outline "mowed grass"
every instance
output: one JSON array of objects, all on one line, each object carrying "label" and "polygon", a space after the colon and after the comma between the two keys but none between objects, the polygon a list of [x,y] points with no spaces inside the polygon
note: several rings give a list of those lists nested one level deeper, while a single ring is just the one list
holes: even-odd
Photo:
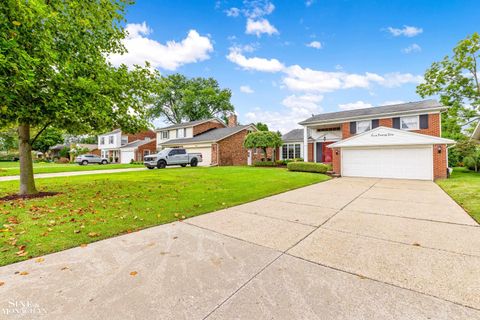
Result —
[{"label": "mowed grass", "polygon": [[[110,169],[140,168],[142,167],[142,165],[136,164],[111,164],[103,165],[93,164],[82,166],[84,165],[72,164],[66,164],[46,163],[40,162],[42,163],[34,163],[34,173],[55,173],[60,172],[83,171],[101,170]],[[11,176],[20,174],[19,166],[19,162],[0,162],[0,176]]]},{"label": "mowed grass", "polygon": [[[239,167],[192,168],[188,167],[123,173],[92,175],[63,178],[37,179],[37,185],[41,191],[58,191],[62,194],[46,198],[0,202],[1,235],[0,242],[0,265],[6,264],[85,244],[102,239],[148,227],[183,219],[247,202],[300,187],[327,180],[328,176],[312,173],[292,172],[282,169]],[[0,197],[17,192],[18,182],[0,182]]]},{"label": "mowed grass", "polygon": [[460,205],[480,224],[480,173],[471,171],[465,168],[455,168],[450,178],[451,179],[444,179],[436,181],[443,190],[444,190]]}]

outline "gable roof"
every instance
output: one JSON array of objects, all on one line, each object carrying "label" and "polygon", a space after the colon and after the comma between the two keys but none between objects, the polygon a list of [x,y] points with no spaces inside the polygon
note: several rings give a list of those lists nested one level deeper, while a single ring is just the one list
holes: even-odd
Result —
[{"label": "gable roof", "polygon": [[435,100],[422,100],[424,101],[410,102],[406,103],[382,106],[367,108],[343,111],[320,114],[315,115],[299,123],[302,125],[314,123],[330,122],[334,121],[359,119],[377,116],[384,116],[393,115],[401,113],[426,112],[429,111],[441,111],[447,109]]},{"label": "gable roof", "polygon": [[120,149],[127,148],[135,148],[140,146],[151,142],[157,140],[155,139],[152,139],[148,140],[136,140],[132,142],[126,144],[120,147]]},{"label": "gable roof", "polygon": [[256,128],[251,124],[247,125],[242,125],[233,127],[229,127],[214,129],[198,135],[191,138],[185,138],[175,139],[169,140],[161,144],[162,146],[173,145],[182,145],[192,143],[214,142],[219,141],[229,136],[246,129],[251,128]]},{"label": "gable roof", "polygon": [[[300,141],[303,142],[303,138],[304,130],[302,129],[294,129],[281,136],[281,138],[283,142],[296,142]],[[311,136],[309,136],[308,139],[311,139]]]},{"label": "gable roof", "polygon": [[213,121],[218,122],[225,125],[223,121],[217,118],[208,118],[210,119],[194,120],[196,121],[185,122],[177,124],[175,124],[165,127],[157,128],[156,131],[160,131],[167,130],[182,128],[190,127],[201,124],[206,122]]},{"label": "gable roof", "polygon": [[471,139],[480,141],[480,120],[477,124],[477,125],[472,134]]},{"label": "gable roof", "polygon": [[389,146],[412,145],[421,145],[444,144],[455,144],[454,140],[447,139],[403,130],[393,128],[381,127],[376,128],[337,142],[329,145],[326,147],[333,148],[352,147],[375,146]]}]

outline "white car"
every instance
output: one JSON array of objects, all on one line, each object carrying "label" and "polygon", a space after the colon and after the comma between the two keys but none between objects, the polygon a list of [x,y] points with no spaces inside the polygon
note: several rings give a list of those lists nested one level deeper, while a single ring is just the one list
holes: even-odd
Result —
[{"label": "white car", "polygon": [[108,164],[108,159],[95,155],[91,154],[83,154],[85,155],[81,155],[75,158],[75,162],[79,164],[79,165],[98,164]]}]

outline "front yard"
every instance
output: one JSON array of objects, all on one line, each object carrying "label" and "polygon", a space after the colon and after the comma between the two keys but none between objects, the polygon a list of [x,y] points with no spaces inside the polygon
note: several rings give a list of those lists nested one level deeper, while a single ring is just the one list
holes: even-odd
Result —
[{"label": "front yard", "polygon": [[[94,164],[83,166],[76,164],[65,164],[49,163],[42,162],[38,163],[34,163],[34,173],[55,173],[60,172],[83,171],[99,170],[110,169],[116,169],[133,168],[142,167],[141,165],[135,164],[112,164],[102,165]],[[0,176],[11,176],[20,174],[19,166],[19,162],[0,162]]]},{"label": "front yard", "polygon": [[[38,179],[37,185],[41,191],[56,191],[62,193],[48,198],[0,202],[0,265],[3,265],[80,245],[121,234],[202,214],[247,202],[292,189],[327,180],[329,177],[319,174],[296,172],[290,172],[285,169],[270,169],[242,167],[188,168],[119,173],[112,175],[93,175],[62,178]],[[18,188],[18,182],[0,182],[0,197],[16,192]]]},{"label": "front yard", "polygon": [[446,192],[460,205],[480,224],[480,173],[476,173],[465,168],[455,168],[450,179],[446,179],[438,180],[437,182],[442,189]]}]

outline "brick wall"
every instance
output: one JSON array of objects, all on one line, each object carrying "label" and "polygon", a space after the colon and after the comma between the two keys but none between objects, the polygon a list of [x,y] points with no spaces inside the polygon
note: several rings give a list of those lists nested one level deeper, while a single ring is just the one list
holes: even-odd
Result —
[{"label": "brick wall", "polygon": [[211,164],[214,165],[218,165],[218,158],[217,160],[218,152],[218,144],[214,143],[211,147]]},{"label": "brick wall", "polygon": [[101,150],[99,149],[94,149],[92,150],[87,153],[92,154],[99,156],[101,156]]},{"label": "brick wall", "polygon": [[243,145],[244,139],[248,132],[247,130],[243,130],[222,140],[218,142],[219,157],[218,161],[218,165],[224,166],[227,165],[246,165],[248,158],[248,153],[247,149]]},{"label": "brick wall", "polygon": [[393,127],[393,119],[391,118],[386,118],[382,119],[379,119],[379,126],[388,127],[390,128]]},{"label": "brick wall", "polygon": [[[337,174],[341,174],[341,149],[339,148],[333,148],[332,153],[332,161],[333,171]],[[337,154],[338,151],[338,156]]]},{"label": "brick wall", "polygon": [[[446,156],[446,145],[435,145],[433,147],[433,167],[434,179],[445,178],[447,177],[447,165],[448,167]],[[440,146],[441,149],[441,153],[438,153],[438,147]]]},{"label": "brick wall", "polygon": [[342,123],[341,129],[342,131],[342,139],[345,139],[350,137],[351,136],[350,131],[350,122],[345,122],[347,123]]},{"label": "brick wall", "polygon": [[129,143],[138,140],[143,140],[147,137],[153,139],[157,138],[156,137],[156,133],[154,131],[148,130],[150,131],[146,131],[133,134],[127,134]]},{"label": "brick wall", "polygon": [[193,129],[193,136],[195,136],[215,128],[221,128],[225,127],[224,125],[218,122],[214,121],[210,121],[194,126]]},{"label": "brick wall", "polygon": [[149,142],[138,147],[136,152],[135,155],[135,161],[143,161],[143,157],[144,153],[145,150],[149,150],[151,154],[156,152],[156,139],[154,139]]},{"label": "brick wall", "polygon": [[427,135],[435,136],[440,137],[441,125],[440,114],[429,114],[428,119],[428,128],[426,129],[415,130],[411,132],[415,132]]}]

